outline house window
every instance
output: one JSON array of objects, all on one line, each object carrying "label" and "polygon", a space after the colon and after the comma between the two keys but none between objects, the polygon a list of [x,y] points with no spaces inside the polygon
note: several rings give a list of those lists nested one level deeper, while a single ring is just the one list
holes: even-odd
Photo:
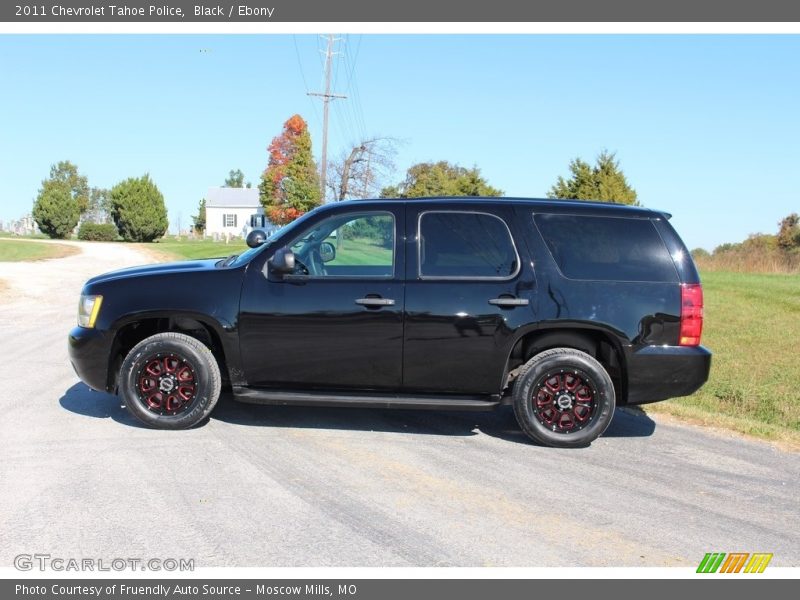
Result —
[{"label": "house window", "polygon": [[234,214],[223,214],[223,227],[237,227],[237,216],[234,212]]}]

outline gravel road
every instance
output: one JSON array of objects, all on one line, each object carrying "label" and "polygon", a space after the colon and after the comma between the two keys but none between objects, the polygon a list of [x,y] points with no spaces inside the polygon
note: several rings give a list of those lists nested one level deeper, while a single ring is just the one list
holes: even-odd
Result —
[{"label": "gravel road", "polygon": [[113,396],[89,391],[72,372],[66,353],[66,334],[73,325],[82,281],[94,274],[151,260],[129,245],[80,243],[81,255],[33,263],[0,263],[0,278],[11,286],[3,295],[0,332],[0,566],[11,566],[15,554],[41,552],[64,557],[193,557],[199,566],[695,566],[706,552],[772,552],[774,566],[800,566],[800,456],[769,445],[619,410],[607,434],[586,450],[555,450],[533,446],[521,435],[509,410],[483,414],[249,406],[223,398],[208,424],[186,432],[153,431],[140,427]]}]

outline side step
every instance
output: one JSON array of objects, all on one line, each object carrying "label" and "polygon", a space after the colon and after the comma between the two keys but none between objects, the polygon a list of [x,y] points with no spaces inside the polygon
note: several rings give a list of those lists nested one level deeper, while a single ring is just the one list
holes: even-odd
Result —
[{"label": "side step", "polygon": [[237,401],[254,404],[303,406],[327,406],[426,410],[489,411],[498,407],[500,403],[498,396],[411,395],[401,395],[389,393],[371,393],[367,394],[307,391],[286,391],[238,386],[234,386],[232,392]]}]

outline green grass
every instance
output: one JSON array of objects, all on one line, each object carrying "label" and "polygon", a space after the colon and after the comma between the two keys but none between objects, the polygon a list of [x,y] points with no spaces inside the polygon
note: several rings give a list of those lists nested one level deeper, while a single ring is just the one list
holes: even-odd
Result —
[{"label": "green grass", "polygon": [[49,239],[49,237],[41,233],[31,234],[22,235],[22,236],[9,232],[0,232],[0,238],[21,239]]},{"label": "green grass", "polygon": [[47,244],[34,242],[5,239],[0,239],[0,262],[21,261],[32,261],[63,257],[78,253],[78,249],[71,246],[60,244]]},{"label": "green grass", "polygon": [[800,339],[800,276],[718,272],[704,272],[703,276],[705,315],[702,343],[714,352],[710,378],[707,384],[692,396],[646,406],[646,411],[663,412],[765,438],[800,443],[800,351],[797,344]]},{"label": "green grass", "polygon": [[[172,260],[197,259],[223,257],[233,254],[239,254],[247,249],[247,245],[243,240],[235,239],[228,244],[206,240],[183,240],[167,239],[150,244],[137,244],[138,247],[154,255],[158,260]],[[376,246],[365,240],[353,239],[343,240],[341,247],[337,249],[337,257],[330,265],[392,265],[392,253],[390,249]]]},{"label": "green grass", "polygon": [[155,255],[159,260],[175,260],[225,257],[234,254],[239,254],[248,249],[246,243],[240,239],[233,239],[227,245],[224,241],[217,242],[210,240],[185,240],[166,239],[150,244],[137,244],[140,248]]},{"label": "green grass", "polygon": [[336,252],[336,258],[328,263],[333,266],[342,265],[357,265],[388,266],[392,265],[392,250],[375,244],[368,240],[356,238],[342,240]]}]

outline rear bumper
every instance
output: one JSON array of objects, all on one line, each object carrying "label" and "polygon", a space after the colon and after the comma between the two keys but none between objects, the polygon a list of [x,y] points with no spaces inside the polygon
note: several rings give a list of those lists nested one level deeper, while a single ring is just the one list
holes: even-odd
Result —
[{"label": "rear bumper", "polygon": [[692,394],[708,380],[711,362],[711,352],[703,346],[692,347],[670,346],[647,346],[629,353],[627,360],[627,371],[628,375],[627,404],[643,404]]},{"label": "rear bumper", "polygon": [[90,387],[98,391],[106,391],[108,370],[108,361],[110,349],[109,335],[104,331],[79,327],[74,327],[68,335],[68,352],[73,368],[80,379]]}]

